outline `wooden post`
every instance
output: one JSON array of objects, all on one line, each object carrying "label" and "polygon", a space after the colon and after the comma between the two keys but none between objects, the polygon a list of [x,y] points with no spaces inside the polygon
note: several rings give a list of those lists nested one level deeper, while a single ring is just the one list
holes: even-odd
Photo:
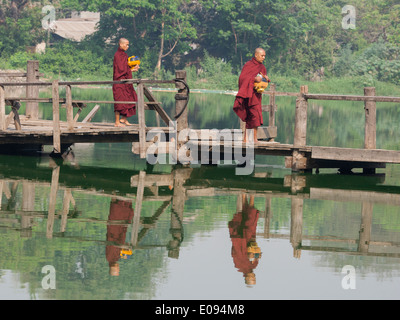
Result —
[{"label": "wooden post", "polygon": [[267,240],[270,236],[270,224],[272,217],[272,200],[271,196],[266,196],[265,210],[264,221],[264,238],[267,238]]},{"label": "wooden post", "polygon": [[146,143],[145,120],[144,99],[144,92],[143,83],[139,83],[137,87],[137,99],[138,97],[137,106],[138,117],[139,131],[139,150],[140,158],[143,158],[142,159],[146,157]]},{"label": "wooden post", "polygon": [[60,228],[60,232],[65,232],[66,228],[69,210],[72,197],[72,193],[71,189],[67,188],[66,188],[64,192],[63,203],[62,214]]},{"label": "wooden post", "polygon": [[55,166],[52,171],[52,177],[50,190],[49,205],[47,224],[46,233],[46,237],[48,238],[52,238],[53,234],[53,228],[55,219],[56,201],[59,183],[59,178],[60,168],[59,166]]},{"label": "wooden post", "polygon": [[2,201],[3,189],[5,182],[4,180],[0,180],[0,207],[1,209]]},{"label": "wooden post", "polygon": [[[365,117],[365,128],[364,149],[376,149],[376,101],[364,101]],[[375,87],[364,87],[364,96],[375,96]],[[369,174],[375,174],[376,170],[375,168],[364,168],[362,173]]]},{"label": "wooden post", "polygon": [[0,130],[6,130],[6,122],[5,105],[5,91],[3,86],[0,86]]},{"label": "wooden post", "polygon": [[373,207],[373,203],[371,202],[362,202],[361,224],[360,227],[359,236],[358,251],[363,253],[367,253],[369,248],[369,244],[371,239],[372,221]]},{"label": "wooden post", "polygon": [[61,147],[60,132],[59,111],[59,87],[58,80],[54,80],[52,83],[52,94],[53,116],[53,154],[56,154],[61,155]]},{"label": "wooden post", "polygon": [[290,237],[290,241],[292,245],[293,249],[293,254],[295,258],[300,258],[301,252],[302,233],[303,211],[303,198],[292,197],[291,202],[291,216]]},{"label": "wooden post", "polygon": [[[269,125],[270,127],[274,127],[275,125],[275,114],[276,108],[275,97],[276,85],[273,83],[270,84],[270,89],[271,93],[269,97],[269,102],[270,107],[269,112]],[[273,141],[273,139],[269,140],[272,141]]]},{"label": "wooden post", "polygon": [[186,190],[184,184],[186,180],[190,178],[191,173],[193,169],[191,168],[184,168],[180,169],[174,170],[173,174],[174,178],[173,191],[173,195],[171,215],[170,231],[172,238],[169,242],[167,247],[168,249],[168,257],[173,258],[179,258],[179,248],[183,238],[183,234],[182,223],[183,219],[185,202],[186,198]]},{"label": "wooden post", "polygon": [[[21,105],[19,101],[13,101],[12,104],[12,113],[14,116],[14,122],[15,128],[18,132],[19,131],[22,129],[20,120],[18,111],[19,111]],[[8,127],[8,123],[4,126],[7,127]]]},{"label": "wooden post", "polygon": [[300,96],[296,100],[295,118],[294,137],[294,147],[302,147],[306,145],[307,122],[307,101],[303,95],[308,93],[308,86],[301,86],[300,91]]},{"label": "wooden post", "polygon": [[[176,157],[176,160],[179,164],[179,151],[181,148],[187,141],[182,141],[178,138],[181,131],[188,128],[188,105],[187,107],[188,99],[188,90],[184,84],[180,81],[176,81],[175,84],[178,92],[175,96],[175,116],[174,118],[176,122],[176,141],[175,145],[177,153],[172,155]],[[175,71],[176,79],[186,82],[186,71],[182,70]],[[190,153],[185,155],[189,158]]]},{"label": "wooden post", "polygon": [[[364,101],[365,117],[365,134],[364,149],[376,149],[376,101]],[[364,96],[375,96],[375,87],[364,87]]]},{"label": "wooden post", "polygon": [[132,247],[137,245],[139,230],[141,211],[143,199],[145,180],[146,176],[146,172],[144,171],[140,171],[139,173],[137,191],[136,199],[135,204],[134,215],[132,223],[131,236],[131,243]]},{"label": "wooden post", "polygon": [[[177,134],[184,129],[188,128],[188,108],[184,109],[187,102],[188,96],[188,91],[182,82],[176,81],[176,88],[178,89],[178,93],[175,96],[175,116],[181,114],[177,120]],[[178,79],[186,82],[186,71],[182,70],[178,70],[176,73],[176,79]]]},{"label": "wooden post", "polygon": [[[26,80],[28,83],[31,82],[35,82],[38,80],[39,62],[40,61],[34,60],[30,60],[28,61],[27,62],[27,76]],[[37,120],[39,112],[38,107],[38,102],[26,102],[26,117],[28,118]],[[39,98],[39,88],[36,86],[27,86],[26,89],[26,97],[29,98]]]},{"label": "wooden post", "polygon": [[[300,94],[296,101],[295,117],[294,138],[294,148],[298,148],[306,146],[307,122],[307,105],[308,107],[307,98],[306,100],[303,95],[308,93],[308,86],[301,86],[300,90]],[[294,150],[292,157],[292,171],[298,171],[307,169],[307,159],[305,158],[303,153],[298,151],[299,150]]]},{"label": "wooden post", "polygon": [[[22,211],[34,211],[35,199],[35,184],[29,181],[22,181],[22,205],[21,207]],[[21,214],[21,237],[26,237],[30,238],[32,235],[32,225],[33,219],[32,215],[28,214]]]},{"label": "wooden post", "polygon": [[72,95],[71,87],[72,86],[68,85],[66,87],[66,109],[67,127],[69,131],[72,131],[74,128],[74,119],[73,114]]}]

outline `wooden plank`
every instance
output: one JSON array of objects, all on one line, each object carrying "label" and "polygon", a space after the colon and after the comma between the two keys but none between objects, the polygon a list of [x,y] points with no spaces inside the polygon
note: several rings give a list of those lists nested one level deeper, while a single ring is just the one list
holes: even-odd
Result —
[{"label": "wooden plank", "polygon": [[304,97],[306,99],[327,100],[353,101],[365,101],[386,102],[390,102],[399,103],[400,101],[400,97],[377,96],[367,96],[345,95],[323,94],[305,94]]},{"label": "wooden plank", "polygon": [[82,123],[85,123],[90,122],[97,112],[99,110],[100,106],[100,105],[96,104],[93,108],[89,113],[82,121]]},{"label": "wooden plank", "polygon": [[27,75],[27,73],[25,72],[1,72],[0,75],[0,77],[26,77]]},{"label": "wooden plank", "polygon": [[147,174],[146,177],[145,181],[141,182],[140,177],[140,175],[135,175],[131,176],[130,182],[130,186],[133,187],[138,187],[139,183],[143,183],[144,187],[157,186],[157,187],[162,186],[169,186],[173,185],[174,182],[172,174]]},{"label": "wooden plank", "polygon": [[153,104],[153,107],[165,123],[166,123],[168,127],[172,121],[168,115],[165,111],[161,106],[162,105],[158,103],[153,95],[149,89],[145,86],[144,87],[144,94],[149,101],[150,102],[157,102],[156,104]]},{"label": "wooden plank", "polygon": [[310,199],[327,200],[331,201],[350,202],[366,202],[377,203],[394,206],[400,206],[400,195],[393,193],[394,194],[373,191],[353,190],[336,189],[326,188],[316,188],[310,187]]},{"label": "wooden plank", "polygon": [[281,96],[285,96],[298,97],[299,95],[299,93],[293,92],[295,93],[291,92],[284,92],[274,91],[268,90],[270,91],[265,91],[261,94],[270,95]]},{"label": "wooden plank", "polygon": [[275,126],[269,126],[267,127],[258,127],[257,132],[257,138],[261,140],[263,139],[267,139],[273,141],[277,136],[277,127]]},{"label": "wooden plank", "polygon": [[74,122],[78,122],[77,121],[82,111],[82,107],[80,105],[79,109],[76,114],[74,118]]},{"label": "wooden plank", "polygon": [[326,147],[311,147],[311,158],[317,159],[336,160],[347,161],[370,162],[396,163],[400,163],[400,151],[377,149],[360,149],[348,148]]}]

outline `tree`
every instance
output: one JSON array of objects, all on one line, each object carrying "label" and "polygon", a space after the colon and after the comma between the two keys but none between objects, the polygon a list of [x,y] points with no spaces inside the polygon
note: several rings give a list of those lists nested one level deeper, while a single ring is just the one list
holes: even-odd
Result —
[{"label": "tree", "polygon": [[0,8],[0,56],[9,55],[19,50],[25,50],[25,46],[31,46],[36,44],[45,38],[45,33],[41,26],[41,12],[40,1],[33,1],[23,0],[21,1],[3,1],[2,5]]},{"label": "tree", "polygon": [[[101,19],[97,33],[92,39],[96,39],[98,45],[107,42],[115,43],[121,37],[128,38],[134,45],[134,51],[139,51],[150,60],[155,60],[153,67],[156,75],[161,69],[162,63],[162,59],[168,56],[175,50],[179,49],[180,51],[187,50],[189,47],[185,40],[196,38],[196,31],[192,24],[192,16],[188,11],[187,0],[145,0],[141,1],[135,0],[117,0],[112,2],[107,0],[89,1],[62,0],[62,6],[82,10],[98,11],[101,12]],[[152,52],[151,58],[147,53]]]}]

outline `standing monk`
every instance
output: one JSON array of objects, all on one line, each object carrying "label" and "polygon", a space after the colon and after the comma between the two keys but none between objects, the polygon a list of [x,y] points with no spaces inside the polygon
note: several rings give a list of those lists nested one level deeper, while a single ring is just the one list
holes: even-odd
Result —
[{"label": "standing monk", "polygon": [[247,131],[249,129],[254,129],[254,142],[257,142],[257,128],[263,124],[263,120],[261,104],[262,100],[262,93],[258,93],[254,88],[254,82],[261,82],[263,76],[269,83],[270,81],[267,76],[267,72],[266,68],[263,64],[266,55],[264,50],[258,47],[255,51],[254,57],[244,65],[239,78],[239,89],[234,104],[233,109],[242,121],[246,123],[246,128],[244,134],[244,142],[249,142]]},{"label": "standing monk", "polygon": [[[132,79],[132,72],[138,71],[139,67],[138,65],[131,70],[128,64],[128,56],[126,52],[129,47],[129,40],[122,38],[119,41],[119,47],[117,51],[114,56],[113,65],[113,80],[116,81],[127,79]],[[115,121],[115,126],[119,127],[131,124],[126,119],[136,114],[136,108],[135,104],[122,104],[114,103]],[[114,101],[137,101],[137,95],[133,87],[133,84],[113,84],[113,91]]]}]

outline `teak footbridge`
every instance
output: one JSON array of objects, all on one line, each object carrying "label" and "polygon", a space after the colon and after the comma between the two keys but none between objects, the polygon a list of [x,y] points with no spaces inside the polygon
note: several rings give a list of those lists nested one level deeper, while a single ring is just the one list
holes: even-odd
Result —
[{"label": "teak footbridge", "polygon": [[[132,142],[132,151],[144,159],[150,148],[155,155],[170,154],[179,163],[217,164],[219,160],[230,161],[237,165],[244,165],[250,158],[244,158],[243,154],[285,156],[285,166],[293,171],[310,171],[322,168],[337,168],[342,171],[346,172],[354,168],[362,168],[364,173],[375,173],[375,168],[385,168],[387,163],[400,163],[400,151],[376,149],[376,102],[400,103],[400,97],[375,96],[375,87],[365,87],[363,96],[347,95],[309,94],[307,86],[301,86],[300,92],[277,92],[273,83],[265,94],[269,96],[269,104],[263,106],[263,111],[269,114],[268,126],[258,128],[259,143],[242,143],[243,122],[240,128],[217,133],[213,130],[193,129],[188,126],[188,110],[189,88],[186,83],[186,71],[176,71],[176,78],[172,80],[149,80],[137,79],[118,81],[79,81],[73,82],[56,80],[49,82],[39,81],[39,61],[28,61],[26,73],[18,73],[0,74],[0,76],[13,76],[26,77],[27,82],[0,82],[0,148],[12,151],[33,148],[40,150],[45,145],[53,145],[52,156],[59,157],[74,143],[99,143]],[[365,117],[365,131],[364,148],[350,148],[311,146],[306,144],[307,128],[307,106],[310,99],[323,100],[364,101]],[[138,97],[136,104],[138,123],[131,126],[115,127],[113,123],[93,122],[91,121],[101,104],[128,103],[124,102],[87,100],[73,100],[72,91],[73,86],[110,85],[115,83],[135,83]],[[289,96],[296,97],[293,144],[285,144],[277,142],[277,127],[275,123],[275,96]],[[177,90],[175,97],[175,112],[173,116],[168,115],[146,84],[174,84]],[[39,119],[38,103],[52,104],[52,120]],[[26,86],[26,97],[15,97],[7,96],[5,88]],[[157,119],[157,127],[146,127],[145,110],[155,110]],[[51,87],[52,95],[48,98],[39,98],[39,87]],[[96,104],[84,119],[79,120],[82,110],[89,104]],[[60,108],[66,108],[66,121],[60,120]],[[26,103],[25,115],[18,114],[22,102]],[[65,98],[60,98],[60,88],[65,87]],[[6,114],[6,105],[11,106],[10,114]],[[164,126],[159,125],[161,117]]]}]

